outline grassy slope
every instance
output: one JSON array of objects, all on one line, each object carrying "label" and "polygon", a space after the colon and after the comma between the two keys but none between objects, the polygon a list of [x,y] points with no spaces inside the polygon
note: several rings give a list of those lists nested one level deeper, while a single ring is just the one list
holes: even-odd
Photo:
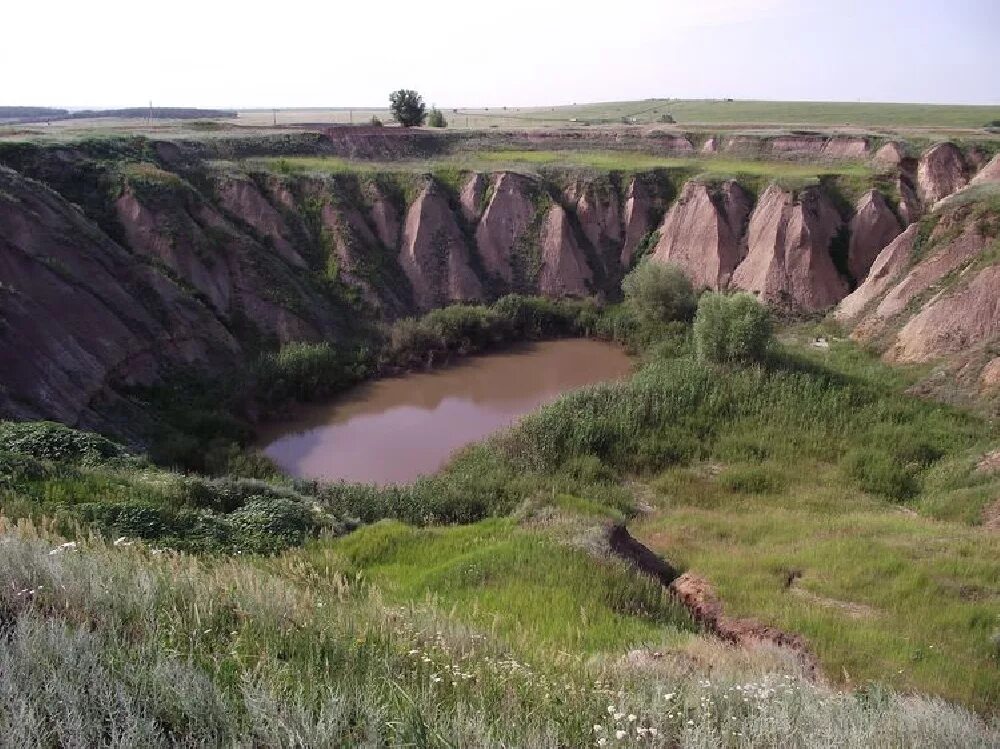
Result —
[{"label": "grassy slope", "polygon": [[[586,456],[618,469],[661,464],[671,455],[682,464],[655,476],[641,493],[655,511],[634,521],[636,533],[667,558],[715,580],[731,611],[806,634],[831,679],[854,686],[873,679],[902,689],[932,692],[987,709],[1000,703],[994,637],[1000,612],[1000,539],[976,525],[981,509],[1000,488],[1000,478],[973,473],[975,458],[997,440],[996,429],[954,411],[899,395],[911,376],[887,368],[846,342],[827,353],[810,352],[789,372],[713,383],[680,361],[662,373],[647,373],[650,395],[675,391],[673,403],[647,404],[647,390],[634,384],[595,389],[566,399],[532,417],[502,441],[504,453],[546,475]],[[419,570],[427,557],[418,553],[401,565],[395,551],[384,558],[370,559],[361,566],[398,594],[420,595]],[[794,570],[802,575],[788,591],[785,580]],[[473,461],[469,469],[490,472]]]},{"label": "grassy slope", "polygon": [[[996,709],[998,680],[990,638],[997,624],[997,539],[969,523],[1000,480],[971,474],[971,460],[996,440],[995,428],[955,410],[901,396],[909,374],[888,369],[847,343],[823,353],[791,341],[794,357],[775,359],[771,369],[719,372],[690,362],[680,342],[631,383],[598,387],[565,397],[498,439],[465,453],[429,491],[451,492],[451,500],[506,516],[461,526],[416,528],[389,520],[338,539],[318,540],[273,559],[201,560],[94,546],[92,553],[47,553],[57,540],[7,555],[2,607],[20,617],[16,656],[28,642],[52,676],[72,684],[79,675],[45,649],[66,650],[66,636],[104,665],[100,685],[122,679],[168,725],[212,725],[196,708],[225,715],[226,735],[269,735],[304,700],[293,731],[335,732],[347,743],[364,743],[359,731],[422,745],[469,742],[500,736],[518,745],[588,744],[608,702],[667,735],[697,745],[732,745],[748,736],[766,744],[792,732],[805,745],[858,742],[932,746],[946,735],[964,735],[964,744],[992,741],[960,712],[921,700],[904,702],[878,689],[837,696],[794,680],[788,692],[772,689],[760,721],[740,712],[734,684],[765,672],[796,670],[767,652],[740,657],[690,633],[687,622],[651,583],[603,557],[596,529],[603,518],[621,517],[621,478],[639,469],[648,487],[637,491],[655,511],[632,521],[636,532],[666,555],[717,582],[730,610],[804,632],[833,682],[877,682],[952,698],[990,713]],[[2,489],[5,510],[38,502],[73,504],[117,490],[174,504],[234,494],[139,469],[122,490],[95,465],[30,480],[31,495]],[[660,666],[622,669],[619,654],[643,645],[666,653]],[[342,516],[352,500],[320,493],[313,500]],[[682,694],[683,710],[663,710],[665,691]],[[335,720],[320,714],[334,698],[348,711]],[[901,465],[856,462],[868,454],[893,456]],[[32,688],[17,665],[15,687],[28,695]],[[802,573],[793,592],[783,582],[792,569]],[[181,673],[183,699],[167,687]],[[967,506],[955,515],[953,498],[963,498]],[[194,703],[190,689],[207,676]],[[927,517],[945,507],[952,519]],[[379,512],[396,514],[391,500]],[[73,629],[87,621],[90,635]]]}]

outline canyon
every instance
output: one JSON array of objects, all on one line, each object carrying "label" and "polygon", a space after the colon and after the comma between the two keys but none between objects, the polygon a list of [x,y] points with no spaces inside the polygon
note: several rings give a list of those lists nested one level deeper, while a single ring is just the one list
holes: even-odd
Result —
[{"label": "canyon", "polygon": [[[85,428],[106,429],[135,410],[126,394],[190,368],[218,368],[246,358],[255,349],[298,341],[349,340],[361,321],[391,320],[454,303],[492,301],[509,292],[616,300],[622,277],[642,256],[679,266],[699,289],[747,289],[785,315],[816,315],[830,311],[858,339],[874,345],[892,362],[926,362],[947,356],[975,388],[995,388],[998,280],[995,271],[996,219],[988,196],[1000,176],[1000,157],[950,143],[933,144],[915,156],[906,144],[889,141],[876,148],[865,138],[794,136],[770,139],[708,138],[698,148],[688,139],[673,135],[642,144],[660,153],[732,153],[817,159],[817,180],[801,181],[755,176],[716,177],[670,169],[513,171],[370,169],[316,171],[283,169],[282,162],[245,160],[278,151],[280,143],[211,145],[137,139],[69,144],[6,144],[0,151],[0,364],[5,374],[0,416],[18,419],[52,419]],[[295,148],[350,157],[437,153],[445,148],[428,133],[383,135],[359,128],[330,132]],[[824,164],[837,159],[867,159],[872,170],[853,182],[825,174]]]}]

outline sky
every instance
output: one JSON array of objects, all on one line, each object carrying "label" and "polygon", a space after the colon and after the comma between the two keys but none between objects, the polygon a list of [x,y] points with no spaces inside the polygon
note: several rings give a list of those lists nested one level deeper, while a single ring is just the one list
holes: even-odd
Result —
[{"label": "sky", "polygon": [[145,106],[286,107],[385,106],[391,89],[417,88],[427,101],[444,107],[529,106],[652,98],[704,98],[1000,104],[1000,0],[577,0],[573,2],[546,0],[352,0],[269,0],[173,0],[169,3],[117,0],[49,0],[7,3],[0,28],[0,105],[83,107]]}]

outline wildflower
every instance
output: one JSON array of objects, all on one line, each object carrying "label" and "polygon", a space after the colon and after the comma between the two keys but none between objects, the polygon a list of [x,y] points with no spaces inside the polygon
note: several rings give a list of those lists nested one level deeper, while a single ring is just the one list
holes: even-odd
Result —
[{"label": "wildflower", "polygon": [[634,714],[629,714],[627,717],[628,722],[634,722],[637,720],[637,716]]},{"label": "wildflower", "polygon": [[620,729],[615,732],[616,739],[620,740],[624,739],[626,735],[626,731]]},{"label": "wildflower", "polygon": [[675,695],[675,693],[667,693],[664,697],[665,700],[669,701],[673,699]]},{"label": "wildflower", "polygon": [[607,744],[607,739],[603,737],[602,737],[597,740],[597,746],[602,747],[606,746]]},{"label": "wildflower", "polygon": [[691,719],[690,718],[687,722],[687,725],[692,726],[694,725],[694,721]]},{"label": "wildflower", "polygon": [[659,733],[658,729],[654,727],[651,727],[647,729],[650,735],[654,737],[658,736],[660,734]]},{"label": "wildflower", "polygon": [[596,733],[603,731],[603,726],[599,724],[595,724],[593,727],[593,731]]}]

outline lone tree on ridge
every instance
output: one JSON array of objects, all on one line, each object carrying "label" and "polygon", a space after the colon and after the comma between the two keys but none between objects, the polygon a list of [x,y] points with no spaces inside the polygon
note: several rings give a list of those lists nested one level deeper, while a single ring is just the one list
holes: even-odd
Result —
[{"label": "lone tree on ridge", "polygon": [[395,120],[405,127],[410,127],[423,124],[426,117],[426,107],[420,94],[413,90],[405,89],[400,89],[390,94],[390,108]]}]

